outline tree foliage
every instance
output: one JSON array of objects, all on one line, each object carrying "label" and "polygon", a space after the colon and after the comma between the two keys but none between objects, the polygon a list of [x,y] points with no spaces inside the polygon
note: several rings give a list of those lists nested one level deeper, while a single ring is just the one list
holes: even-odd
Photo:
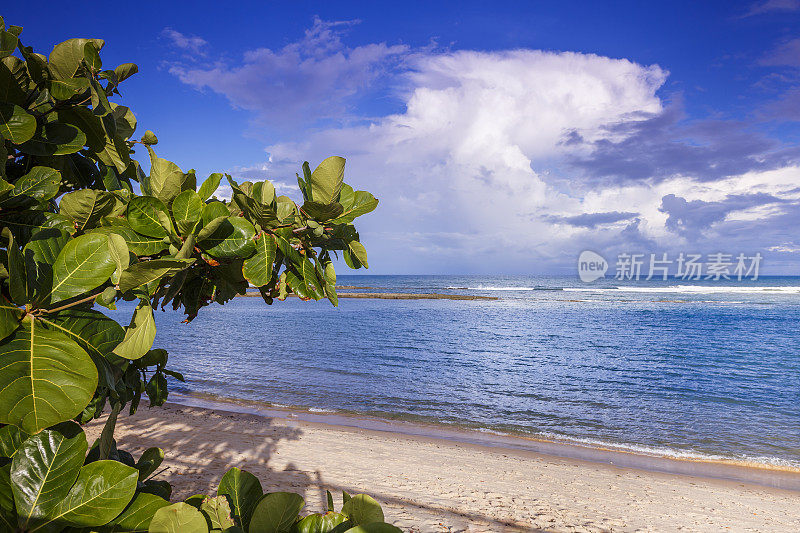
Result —
[{"label": "tree foliage", "polygon": [[[124,407],[132,414],[146,395],[151,406],[161,406],[168,396],[168,376],[183,381],[181,374],[168,369],[168,352],[153,347],[155,336],[154,308],[182,309],[189,323],[205,305],[225,302],[255,286],[268,305],[290,295],[337,304],[333,255],[341,253],[349,267],[367,267],[367,256],[352,221],[377,207],[377,199],[344,183],[344,158],[328,157],[312,172],[306,162],[297,177],[303,203],[278,195],[270,181],[237,183],[230,176],[214,173],[198,185],[196,174],[156,155],[157,136],[149,130],[136,139],[137,119],[130,109],[113,101],[120,95],[120,85],[139,70],[133,63],[104,69],[100,54],[105,42],[100,39],[71,39],[55,46],[47,57],[22,44],[20,26],[7,26],[0,17],[0,425],[0,531],[59,531],[70,528],[88,531],[342,531],[383,521],[383,515],[369,497],[354,497],[340,512],[299,518],[303,498],[287,493],[264,494],[253,475],[234,469],[226,475],[216,496],[170,505],[170,484],[152,478],[165,454],[158,448],[149,449],[137,460],[114,444],[114,423]],[[80,424],[109,413],[102,435],[90,449]],[[115,309],[119,300],[135,303],[129,323],[123,326],[97,309]],[[214,196],[224,179],[233,192],[229,202]],[[136,149],[147,154],[149,174],[134,157]]]}]

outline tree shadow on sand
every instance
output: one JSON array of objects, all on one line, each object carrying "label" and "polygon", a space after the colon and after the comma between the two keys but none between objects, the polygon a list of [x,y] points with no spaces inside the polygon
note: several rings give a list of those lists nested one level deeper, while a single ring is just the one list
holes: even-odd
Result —
[{"label": "tree shadow on sand", "polygon": [[[135,416],[120,416],[116,433],[118,447],[132,453],[136,459],[148,447],[162,447],[165,452],[165,459],[155,479],[168,481],[173,487],[171,501],[181,501],[195,494],[214,494],[223,474],[232,467],[248,470],[260,479],[265,492],[288,491],[300,494],[307,502],[306,512],[322,512],[328,489],[341,503],[341,492],[359,493],[364,487],[339,485],[325,481],[322,471],[303,471],[290,462],[279,468],[274,467],[280,454],[280,442],[300,440],[304,431],[283,419],[278,422],[268,417],[168,404],[158,409],[140,409]],[[433,502],[422,502],[367,490],[384,506],[388,519],[399,518],[397,525],[408,531],[460,531],[477,529],[492,531],[533,531],[523,524],[437,505]],[[90,439],[98,436],[105,420],[103,418],[88,425],[86,429]]]},{"label": "tree shadow on sand", "polygon": [[[273,424],[269,418],[206,410],[172,404],[168,404],[161,408],[150,410],[142,407],[134,416],[121,416],[117,424],[116,438],[118,447],[133,454],[136,459],[149,447],[164,448],[165,460],[154,479],[169,481],[173,490],[171,500],[180,501],[194,494],[214,494],[221,478],[228,469],[234,466],[251,472],[259,478],[265,491],[288,490],[304,495],[305,489],[312,481],[309,475],[289,465],[279,471],[271,468],[269,463],[281,441],[299,439],[302,433],[301,429]],[[90,437],[98,436],[105,421],[104,417],[85,428]],[[197,427],[185,422],[188,413],[202,418],[202,425]]]}]

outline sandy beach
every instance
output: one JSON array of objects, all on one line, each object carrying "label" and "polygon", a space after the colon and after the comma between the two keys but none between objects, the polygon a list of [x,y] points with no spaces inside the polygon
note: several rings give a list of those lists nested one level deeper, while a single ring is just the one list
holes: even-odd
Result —
[{"label": "sandy beach", "polygon": [[[223,473],[232,465],[251,471],[261,479],[266,491],[287,490],[300,493],[306,498],[306,512],[321,511],[326,488],[340,498],[340,491],[369,493],[382,503],[388,520],[408,531],[696,531],[800,531],[800,492],[745,483],[655,472],[511,449],[294,419],[292,415],[267,417],[221,410],[169,404],[159,409],[141,408],[134,417],[121,416],[116,434],[119,445],[137,456],[150,445],[166,448],[165,471],[159,476],[173,485],[173,501],[201,492],[212,492]],[[103,419],[87,426],[90,441],[100,435]]]}]

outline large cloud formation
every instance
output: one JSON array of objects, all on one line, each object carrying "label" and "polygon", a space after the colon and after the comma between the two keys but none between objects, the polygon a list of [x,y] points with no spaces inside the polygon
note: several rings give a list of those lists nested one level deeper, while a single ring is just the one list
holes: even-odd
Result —
[{"label": "large cloud formation", "polygon": [[[382,201],[380,210],[360,223],[377,272],[571,272],[579,251],[590,247],[611,257],[620,252],[674,252],[689,246],[707,253],[776,250],[774,257],[790,256],[793,242],[782,225],[798,217],[798,153],[742,121],[694,120],[684,115],[678,98],[668,103],[658,94],[669,73],[662,67],[584,53],[517,50],[491,52],[420,49],[377,43],[350,48],[341,39],[347,24],[317,21],[301,40],[279,50],[259,49],[246,53],[241,65],[193,66],[173,65],[173,72],[188,84],[224,94],[234,106],[254,111],[257,124],[296,120],[316,110],[327,120],[266,146],[270,159],[261,166],[262,177],[290,182],[300,160],[318,161],[333,153],[348,157],[348,182],[374,192]],[[403,111],[376,118],[359,113],[359,99],[377,87],[390,88]]]}]

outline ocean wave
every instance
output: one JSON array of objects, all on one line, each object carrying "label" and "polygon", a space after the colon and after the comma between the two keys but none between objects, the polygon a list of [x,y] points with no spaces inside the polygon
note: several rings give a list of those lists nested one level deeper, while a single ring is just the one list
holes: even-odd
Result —
[{"label": "ocean wave", "polygon": [[538,290],[547,291],[559,291],[564,289],[560,287],[541,287],[537,286],[531,287],[505,286],[490,286],[480,285],[470,287],[452,286],[444,287],[449,290],[468,290],[491,291],[540,291]]},{"label": "ocean wave", "polygon": [[717,454],[694,450],[684,450],[662,446],[653,446],[629,443],[613,443],[599,439],[570,437],[549,432],[537,433],[538,437],[557,442],[576,444],[598,449],[608,449],[616,451],[630,452],[642,455],[699,461],[722,462],[740,464],[746,466],[786,468],[791,469],[800,469],[800,462],[780,458],[772,456],[760,456],[741,454]]},{"label": "ocean wave", "polygon": [[700,294],[800,294],[800,286],[766,286],[762,287],[748,286],[712,286],[690,285],[675,285],[666,287],[643,287],[629,286],[607,287],[573,287],[563,288],[564,291],[571,292],[624,292],[647,293],[675,293]]}]

